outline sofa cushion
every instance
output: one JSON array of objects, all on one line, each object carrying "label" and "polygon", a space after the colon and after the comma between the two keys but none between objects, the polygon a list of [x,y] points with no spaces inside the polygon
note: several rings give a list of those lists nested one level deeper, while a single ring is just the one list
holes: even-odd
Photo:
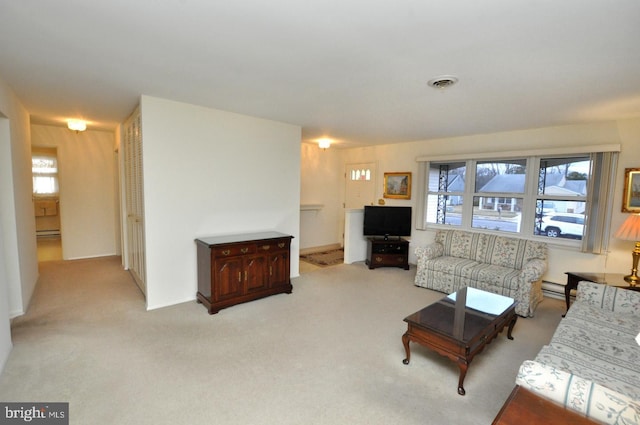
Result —
[{"label": "sofa cushion", "polygon": [[484,252],[480,261],[490,264],[503,267],[508,267],[514,269],[521,269],[523,263],[525,243],[526,241],[513,238],[490,235],[484,247]]},{"label": "sofa cushion", "polygon": [[485,246],[485,256],[478,259],[480,261],[494,265],[516,269],[522,269],[525,264],[534,259],[546,260],[547,256],[547,247],[545,243],[509,237],[493,235],[487,235]]},{"label": "sofa cushion", "polygon": [[[484,282],[491,283],[492,286],[513,289],[517,288],[520,283],[520,270],[488,264],[482,263],[467,259],[454,257],[439,257],[429,261],[424,264],[425,269],[427,270],[454,276],[458,280],[472,282]],[[502,295],[507,295],[507,291],[499,294]],[[476,286],[480,289],[485,289],[481,286]]]},{"label": "sofa cushion", "polygon": [[577,301],[571,307],[569,311],[556,330],[549,345],[542,348],[536,357],[536,361],[558,368],[596,382],[640,401],[640,349],[634,339],[640,327],[640,315],[624,314],[601,309],[590,304]]},{"label": "sofa cushion", "polygon": [[473,260],[478,260],[476,257],[480,251],[483,251],[485,234],[456,230],[441,230],[436,233],[435,242],[442,244],[444,251],[443,255]]},{"label": "sofa cushion", "polygon": [[474,260],[478,262],[515,269],[520,269],[529,261],[535,259],[547,260],[547,247],[545,243],[511,237],[456,230],[440,230],[436,233],[435,242],[443,245],[443,255]]},{"label": "sofa cushion", "polygon": [[545,365],[538,362],[527,360],[521,365],[516,380],[516,384],[578,412],[596,421],[606,424],[640,424],[640,402],[582,377],[559,369],[552,365]]},{"label": "sofa cushion", "polygon": [[576,299],[576,303],[587,304],[610,311],[635,315],[640,315],[640,292],[625,289],[613,286],[584,281],[578,283],[578,289]]}]

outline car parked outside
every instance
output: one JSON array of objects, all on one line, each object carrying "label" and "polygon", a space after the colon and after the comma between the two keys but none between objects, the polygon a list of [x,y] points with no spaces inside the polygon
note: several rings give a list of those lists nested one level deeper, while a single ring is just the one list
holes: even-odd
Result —
[{"label": "car parked outside", "polygon": [[542,217],[542,222],[541,227],[542,233],[548,237],[556,237],[575,238],[582,239],[584,228],[584,214],[568,213],[554,213]]}]

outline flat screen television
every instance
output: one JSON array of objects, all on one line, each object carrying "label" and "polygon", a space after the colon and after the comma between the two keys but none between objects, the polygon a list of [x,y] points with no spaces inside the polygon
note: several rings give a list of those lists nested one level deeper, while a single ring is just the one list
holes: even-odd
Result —
[{"label": "flat screen television", "polygon": [[364,223],[363,234],[366,236],[376,236],[388,238],[393,237],[399,238],[403,236],[411,236],[412,212],[412,207],[386,206],[364,206]]}]

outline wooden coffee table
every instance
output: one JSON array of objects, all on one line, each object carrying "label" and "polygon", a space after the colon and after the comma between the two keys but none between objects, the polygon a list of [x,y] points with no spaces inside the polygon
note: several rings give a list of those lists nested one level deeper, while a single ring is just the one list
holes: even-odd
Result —
[{"label": "wooden coffee table", "polygon": [[515,312],[516,301],[507,297],[472,288],[463,288],[455,293],[445,297],[438,301],[403,319],[408,325],[408,330],[402,337],[406,355],[403,364],[409,364],[410,358],[410,342],[416,342],[448,358],[456,363],[460,369],[458,387],[458,394],[465,395],[463,384],[469,365],[473,358],[508,325],[507,337],[512,340],[512,331],[517,319]]}]

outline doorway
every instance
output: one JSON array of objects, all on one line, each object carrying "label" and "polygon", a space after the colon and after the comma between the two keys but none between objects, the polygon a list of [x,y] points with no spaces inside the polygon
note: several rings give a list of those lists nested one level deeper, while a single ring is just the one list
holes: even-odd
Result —
[{"label": "doorway", "polygon": [[59,186],[57,148],[53,147],[32,146],[32,151],[33,199],[36,230],[38,261],[55,261],[63,259],[62,251]]}]

